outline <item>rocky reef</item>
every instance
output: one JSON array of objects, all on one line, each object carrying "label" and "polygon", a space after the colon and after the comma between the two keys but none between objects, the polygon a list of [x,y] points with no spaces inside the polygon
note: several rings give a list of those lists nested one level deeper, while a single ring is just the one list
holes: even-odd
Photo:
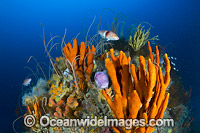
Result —
[{"label": "rocky reef", "polygon": [[[38,132],[100,132],[104,133],[115,132],[140,132],[144,133],[153,132],[174,132],[187,131],[187,127],[189,126],[191,119],[186,120],[189,110],[187,107],[188,101],[190,97],[190,93],[185,90],[177,74],[171,67],[167,54],[159,54],[159,47],[156,46],[155,50],[152,49],[148,40],[149,30],[145,34],[139,24],[137,32],[141,34],[143,41],[139,40],[140,44],[135,38],[127,41],[123,38],[117,41],[113,42],[113,47],[106,47],[98,56],[94,45],[89,46],[85,42],[81,42],[79,46],[76,37],[73,41],[73,44],[69,43],[63,47],[61,56],[55,59],[53,65],[54,70],[49,79],[47,80],[39,79],[37,84],[33,87],[31,93],[25,93],[23,96],[23,104],[27,110],[25,116],[30,115],[34,116],[35,120],[35,124],[28,129],[27,132],[31,131]],[[101,119],[105,116],[110,119],[144,119],[146,124],[150,124],[148,120],[153,119],[172,118],[175,122],[175,127],[159,127],[153,126],[149,127],[133,126],[127,129],[124,125],[120,127],[114,126],[71,126],[41,126],[41,117],[47,116],[51,119],[59,120],[60,119],[83,119],[94,118]],[[164,58],[164,62],[161,62],[160,58]],[[148,41],[148,46],[144,45]]]}]

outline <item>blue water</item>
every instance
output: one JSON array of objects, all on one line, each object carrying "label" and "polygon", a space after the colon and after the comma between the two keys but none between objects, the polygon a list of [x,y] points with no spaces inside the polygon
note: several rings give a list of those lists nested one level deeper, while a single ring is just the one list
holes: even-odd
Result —
[{"label": "blue water", "polygon": [[[9,132],[13,132],[12,127],[12,123],[17,117],[15,111],[18,104],[18,98],[21,92],[21,87],[24,80],[31,72],[23,67],[28,66],[35,65],[34,60],[32,60],[28,65],[27,62],[30,56],[34,56],[38,61],[48,63],[48,59],[44,51],[42,36],[42,23],[44,24],[45,30],[46,40],[50,39],[50,34],[63,36],[66,28],[67,32],[65,41],[68,42],[80,32],[87,30],[93,19],[96,15],[96,20],[91,30],[90,35],[95,34],[97,25],[100,20],[100,15],[104,8],[111,8],[116,14],[121,12],[126,15],[131,13],[135,15],[126,20],[127,26],[136,23],[136,15],[138,22],[149,22],[153,27],[151,30],[151,35],[159,35],[160,43],[166,46],[167,53],[171,56],[177,57],[176,66],[179,70],[180,75],[186,89],[192,88],[191,102],[191,108],[198,112],[200,111],[199,104],[200,69],[199,70],[200,63],[200,44],[199,40],[200,36],[200,9],[198,0],[189,1],[183,0],[128,0],[124,1],[116,0],[75,0],[22,0],[0,0],[0,63],[1,61],[0,70],[1,75],[0,78],[0,98],[1,104],[0,115],[0,132],[4,133]],[[108,28],[107,23],[106,14],[104,11],[104,18],[102,18],[103,27],[104,26]],[[54,54],[51,56],[59,56],[59,50],[54,50]],[[84,37],[80,35],[78,41],[84,41]],[[108,18],[109,23],[111,24],[113,18]],[[83,30],[83,23],[85,28]]]}]

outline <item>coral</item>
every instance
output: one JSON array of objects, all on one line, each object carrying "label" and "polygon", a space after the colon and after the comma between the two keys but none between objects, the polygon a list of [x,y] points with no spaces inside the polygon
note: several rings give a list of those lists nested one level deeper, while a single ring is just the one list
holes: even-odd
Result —
[{"label": "coral", "polygon": [[67,104],[70,108],[75,109],[79,104],[76,98],[72,97],[68,97],[67,100]]},{"label": "coral", "polygon": [[43,95],[48,93],[47,88],[47,81],[41,78],[40,79],[39,78],[35,87],[33,87],[32,94],[33,95],[38,96],[36,97],[42,96],[43,96]]},{"label": "coral", "polygon": [[[140,25],[134,29],[131,29],[131,35],[129,41],[122,38],[118,41],[108,42],[102,41],[98,42],[98,38],[96,39],[97,34],[88,41],[82,42],[78,46],[77,39],[73,39],[73,44],[67,43],[62,50],[62,55],[56,58],[52,64],[54,69],[49,80],[39,79],[37,83],[29,93],[25,93],[22,98],[23,105],[25,105],[27,109],[26,114],[33,115],[36,119],[36,124],[31,128],[30,132],[113,132],[139,132],[143,133],[148,132],[170,132],[184,130],[178,127],[185,126],[186,129],[194,119],[190,117],[186,118],[184,117],[189,114],[189,110],[186,106],[192,92],[186,92],[182,86],[180,89],[180,78],[173,75],[174,71],[170,74],[170,63],[167,54],[159,56],[159,49],[153,50],[148,41],[148,47],[144,46],[148,40],[157,40],[158,35],[149,39],[150,28],[145,32],[144,27]],[[176,127],[171,128],[161,127],[156,128],[152,127],[139,127],[141,126],[133,127],[130,124],[123,127],[100,127],[96,126],[78,127],[49,127],[51,126],[43,127],[39,125],[39,120],[41,116],[47,116],[56,119],[83,119],[87,117],[101,119],[105,116],[110,119],[116,118],[125,120],[130,119],[145,119],[145,124],[149,124],[150,119],[174,118]],[[116,17],[113,24],[117,33],[118,22]],[[92,45],[91,47],[86,45],[89,41],[91,45],[97,43],[96,48]],[[61,46],[62,47],[65,42],[64,37]],[[95,49],[97,54],[101,50],[100,54],[95,56]],[[170,101],[168,106],[169,94],[170,92]],[[104,48],[105,44],[107,46],[105,51]],[[119,123],[123,125],[128,123]],[[171,77],[172,82],[170,82],[170,75]],[[183,106],[179,106],[182,102]],[[180,91],[185,93],[180,94]],[[53,47],[49,50],[50,52]]]},{"label": "coral", "polygon": [[150,31],[150,27],[145,33],[145,30],[143,30],[144,26],[142,27],[141,28],[141,24],[139,24],[136,31],[132,37],[130,34],[129,40],[128,42],[131,47],[132,47],[134,51],[137,51],[145,45],[145,43],[151,40],[158,40],[158,36],[154,36],[153,38],[149,38]]},{"label": "coral", "polygon": [[27,105],[31,104],[34,100],[35,99],[32,94],[33,93],[25,93],[22,97],[22,105]]},{"label": "coral", "polygon": [[189,114],[190,112],[188,108],[187,106],[186,108],[186,106],[182,104],[176,107],[172,107],[169,112],[170,116],[174,119],[176,127],[173,127],[173,132],[185,132],[187,131],[187,127],[190,125],[187,126],[187,124],[190,124],[190,122],[192,119]]},{"label": "coral", "polygon": [[32,103],[28,105],[26,105],[28,113],[28,114],[32,115],[36,118],[35,121],[35,125],[30,128],[35,132],[40,132],[45,130],[46,129],[42,129],[44,128],[40,126],[40,116],[41,118],[43,111],[42,113],[41,106],[39,103],[40,102],[38,98],[35,96],[34,102],[33,100]]},{"label": "coral", "polygon": [[95,48],[92,44],[92,50],[88,45],[87,49],[84,42],[81,42],[80,46],[78,48],[77,39],[74,39],[73,42],[73,48],[72,45],[70,43],[66,44],[65,45],[64,50],[64,54],[66,58],[70,64],[72,71],[78,75],[78,79],[76,79],[76,76],[74,76],[76,84],[76,85],[80,84],[79,85],[77,89],[80,91],[84,92],[84,90],[86,86],[86,81],[90,81],[90,79],[93,69],[94,66],[93,61],[95,50]]},{"label": "coral", "polygon": [[32,92],[25,93],[22,97],[22,104],[24,105],[28,105],[32,103],[33,103],[33,102],[35,99],[35,97],[40,97],[44,95],[48,94],[47,88],[47,84],[46,80],[45,80],[41,78],[39,79],[38,80],[36,86],[33,87],[31,91]]},{"label": "coral", "polygon": [[[47,85],[49,89],[48,93],[49,92],[51,98],[56,99],[54,100],[58,101],[63,97],[66,95],[68,96],[69,95],[74,92],[73,89],[74,89],[73,87],[74,85],[73,80],[74,80],[72,75],[69,73],[67,73],[65,77],[65,74],[64,77],[58,76],[56,75],[58,74],[52,74],[51,78],[47,83]],[[65,73],[64,71],[63,73]]]},{"label": "coral", "polygon": [[65,61],[64,57],[56,57],[57,67],[58,65],[58,70],[64,70],[66,68]]},{"label": "coral", "polygon": [[[165,54],[165,65],[166,73],[164,79],[161,68],[149,59],[148,60],[148,71],[145,70],[145,59],[142,55],[139,58],[140,67],[136,70],[134,65],[132,63],[129,68],[131,58],[126,56],[121,50],[120,56],[115,57],[113,48],[110,51],[112,63],[108,57],[105,61],[105,65],[112,82],[112,86],[115,94],[113,101],[106,92],[102,89],[102,93],[106,99],[116,119],[121,119],[119,118],[128,119],[126,118],[136,119],[134,118],[140,119],[142,118],[146,120],[146,124],[148,124],[148,120],[152,118],[158,119],[163,117],[166,108],[168,104],[169,93],[165,94],[166,89],[169,84],[170,80],[170,63],[167,54]],[[130,130],[123,128],[112,128],[117,132],[123,132],[121,131],[130,132],[149,132],[153,131],[153,127],[137,127]],[[156,51],[157,56],[155,57],[159,57],[159,52],[156,46],[157,52]],[[156,63],[159,64],[159,58],[156,58]],[[130,68],[131,72],[128,72]],[[133,82],[131,81],[133,77]]]},{"label": "coral", "polygon": [[57,102],[57,103],[51,98],[49,98],[49,105],[51,108],[52,111],[53,109],[53,115],[57,118],[75,118],[76,116],[74,114],[74,110],[78,105],[73,109],[70,107],[69,106],[66,101],[65,103],[63,99],[62,99]]},{"label": "coral", "polygon": [[82,118],[86,118],[88,115],[91,116],[89,115],[100,116],[98,117],[103,116],[109,116],[111,115],[111,111],[106,101],[105,102],[105,98],[101,95],[101,90],[100,90],[97,88],[94,87],[90,89],[90,91],[85,94],[85,98],[86,97],[81,103],[83,108],[81,112],[82,116]]},{"label": "coral", "polygon": [[[185,89],[182,81],[181,80],[180,76],[174,71],[172,71],[171,76],[173,78],[171,78],[173,82],[172,82],[170,87],[169,90],[170,94],[171,98],[170,96],[169,106],[170,108],[180,106],[178,105],[184,104],[185,106],[189,106],[188,105],[190,99],[191,93],[191,87],[189,91]],[[172,88],[177,88],[175,89],[170,89]]]},{"label": "coral", "polygon": [[65,88],[66,90],[65,86],[63,86],[62,82],[60,85],[56,85],[52,84],[51,87],[49,91],[49,93],[54,100],[56,97],[57,96],[61,96],[64,92],[65,94]]}]

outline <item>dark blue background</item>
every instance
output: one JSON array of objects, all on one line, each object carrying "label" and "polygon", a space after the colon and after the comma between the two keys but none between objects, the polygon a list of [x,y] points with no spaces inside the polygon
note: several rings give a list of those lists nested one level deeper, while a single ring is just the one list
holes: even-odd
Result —
[{"label": "dark blue background", "polygon": [[[191,102],[192,108],[199,108],[200,78],[199,76],[200,72],[199,65],[200,67],[200,41],[199,43],[200,35],[200,7],[198,0],[152,0],[81,0],[11,0],[0,0],[0,7],[0,70],[0,98],[1,104],[0,115],[0,132],[12,132],[12,122],[17,118],[15,111],[17,104],[18,98],[21,92],[21,87],[24,80],[30,72],[23,67],[28,66],[35,65],[33,59],[29,65],[27,62],[28,58],[32,55],[36,57],[38,61],[49,62],[44,53],[44,48],[42,40],[42,27],[40,23],[44,23],[47,41],[49,38],[49,34],[63,36],[65,27],[67,28],[66,41],[69,41],[81,31],[83,31],[82,23],[84,23],[85,29],[86,31],[95,15],[96,16],[96,20],[90,32],[95,34],[97,24],[99,21],[101,11],[106,8],[110,8],[114,10],[116,14],[120,12],[125,14],[134,13],[138,18],[138,22],[148,22],[152,24],[154,28],[151,29],[152,36],[158,34],[161,44],[166,46],[167,52],[170,56],[174,56],[179,59],[175,62],[179,71],[185,86],[189,91],[190,85],[192,89]],[[128,24],[135,23],[135,18],[130,18],[126,20]],[[106,20],[105,17],[101,22],[105,24]],[[80,36],[79,41],[85,41]],[[113,18],[109,18],[110,24]],[[84,21],[84,18],[89,18]]]}]

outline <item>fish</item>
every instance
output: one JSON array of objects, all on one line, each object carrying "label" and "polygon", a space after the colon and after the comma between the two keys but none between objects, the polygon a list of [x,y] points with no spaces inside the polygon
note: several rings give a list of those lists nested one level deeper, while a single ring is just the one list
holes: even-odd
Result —
[{"label": "fish", "polygon": [[177,65],[175,63],[171,61],[171,63],[174,67],[175,66]]},{"label": "fish", "polygon": [[108,41],[113,40],[111,41],[119,40],[119,37],[116,35],[117,34],[111,31],[103,30],[99,30],[97,33],[104,39],[106,39]]},{"label": "fish", "polygon": [[32,79],[30,78],[28,78],[24,80],[23,85],[25,86],[29,86],[31,82]]},{"label": "fish", "polygon": [[177,71],[179,70],[174,67],[172,68],[176,71]]},{"label": "fish", "polygon": [[171,57],[173,56],[169,57],[168,57],[172,66],[172,69],[176,71],[180,71],[176,68],[176,65],[173,61],[172,63],[172,59],[174,61],[178,59],[175,57]]},{"label": "fish", "polygon": [[177,59],[176,57],[171,57],[173,56],[167,58],[174,60],[178,60]]}]

